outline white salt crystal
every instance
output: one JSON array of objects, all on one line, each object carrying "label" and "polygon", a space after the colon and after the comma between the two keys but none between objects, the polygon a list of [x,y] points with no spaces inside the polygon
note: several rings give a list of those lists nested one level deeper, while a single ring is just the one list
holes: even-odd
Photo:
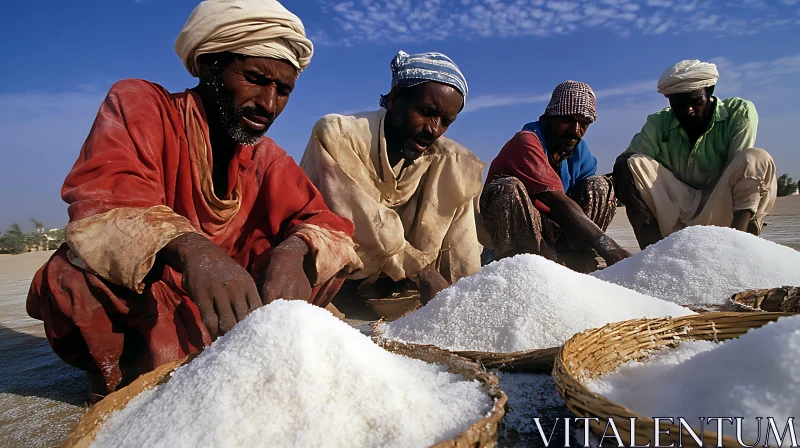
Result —
[{"label": "white salt crystal", "polygon": [[648,317],[681,316],[692,314],[688,309],[576,272],[537,255],[520,255],[488,264],[476,275],[464,278],[441,292],[426,306],[398,320],[381,325],[379,329],[388,338],[458,350],[473,350],[495,352],[507,352],[555,347],[561,345],[576,333],[610,323],[636,318]]},{"label": "white salt crystal", "polygon": [[[685,418],[688,423],[697,428],[700,417],[743,417],[744,440],[752,443],[759,439],[757,417],[763,417],[760,439],[763,446],[767,426],[767,417],[774,417],[778,430],[782,432],[788,418],[800,416],[800,316],[782,318],[759,329],[754,329],[739,338],[718,344],[706,341],[688,341],[673,349],[665,349],[643,362],[628,362],[611,373],[587,381],[587,388],[646,416]],[[735,429],[726,422],[722,427],[725,434],[735,436]],[[710,430],[715,430],[717,422],[712,422]]]},{"label": "white salt crystal", "polygon": [[608,268],[593,274],[597,278],[618,284],[642,293],[680,304],[721,305],[731,295],[745,290],[800,285],[800,252],[752,235],[727,228],[707,226],[694,226],[675,233],[639,253]]},{"label": "white salt crystal", "polygon": [[380,348],[368,338],[322,309],[300,302],[277,301],[254,312],[190,363],[176,370],[169,382],[143,393],[109,418],[96,438],[94,446],[133,447],[154,446],[185,447],[274,446],[421,447],[450,439],[487,414],[493,403],[479,383],[447,372],[444,367],[397,355]]}]

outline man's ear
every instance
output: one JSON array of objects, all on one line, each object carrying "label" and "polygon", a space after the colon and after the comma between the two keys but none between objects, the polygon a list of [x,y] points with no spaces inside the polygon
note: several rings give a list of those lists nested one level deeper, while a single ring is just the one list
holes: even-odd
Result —
[{"label": "man's ear", "polygon": [[198,79],[202,80],[207,79],[209,78],[211,74],[211,70],[208,64],[200,61],[199,59],[196,66],[197,66]]},{"label": "man's ear", "polygon": [[209,54],[203,54],[198,57],[196,62],[198,77],[201,80],[208,79],[213,75],[214,71],[214,64],[218,64],[218,59],[213,57],[213,55]]},{"label": "man's ear", "polygon": [[389,93],[386,96],[386,107],[387,111],[392,111],[394,106],[395,99],[396,101],[398,88],[395,86],[393,86]]},{"label": "man's ear", "polygon": [[713,94],[715,89],[715,85],[706,88],[706,91],[708,99],[710,100]]}]

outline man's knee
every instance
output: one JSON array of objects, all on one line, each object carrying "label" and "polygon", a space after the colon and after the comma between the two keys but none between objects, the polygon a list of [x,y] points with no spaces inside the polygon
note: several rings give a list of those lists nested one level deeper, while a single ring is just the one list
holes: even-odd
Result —
[{"label": "man's knee", "polygon": [[739,152],[730,162],[723,177],[728,176],[728,184],[734,190],[735,203],[737,197],[749,196],[757,191],[770,190],[776,188],[777,182],[776,167],[774,161],[768,152],[760,148],[749,148]]},{"label": "man's knee", "polygon": [[587,191],[604,192],[611,192],[613,195],[613,181],[611,177],[602,175],[594,175],[586,178],[582,183],[580,188]]},{"label": "man's knee", "polygon": [[524,184],[517,178],[513,176],[503,176],[495,179],[487,185],[484,189],[484,193],[488,191],[513,191],[519,188],[524,188]]},{"label": "man's knee", "polygon": [[751,167],[760,172],[769,173],[775,173],[775,164],[773,159],[767,151],[763,149],[754,147],[743,150],[736,156],[732,162],[733,163],[740,159],[744,161],[743,163],[750,167]]},{"label": "man's knee", "polygon": [[504,176],[496,179],[491,182],[484,188],[480,198],[480,206],[482,215],[487,211],[491,209],[493,203],[499,200],[506,202],[519,196],[521,192],[525,192],[525,186],[520,180],[512,176]]}]

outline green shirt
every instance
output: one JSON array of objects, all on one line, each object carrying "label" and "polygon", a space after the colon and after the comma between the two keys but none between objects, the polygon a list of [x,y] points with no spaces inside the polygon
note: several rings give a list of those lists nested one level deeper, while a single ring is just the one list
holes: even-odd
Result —
[{"label": "green shirt", "polygon": [[715,185],[723,170],[738,152],[753,147],[755,143],[758,123],[758,115],[752,102],[739,98],[729,98],[722,101],[715,97],[715,107],[713,117],[706,131],[692,147],[689,138],[671,109],[667,108],[649,116],[641,132],[635,135],[625,153],[643,154],[652,158],[668,169],[681,181],[696,189],[703,189]]}]

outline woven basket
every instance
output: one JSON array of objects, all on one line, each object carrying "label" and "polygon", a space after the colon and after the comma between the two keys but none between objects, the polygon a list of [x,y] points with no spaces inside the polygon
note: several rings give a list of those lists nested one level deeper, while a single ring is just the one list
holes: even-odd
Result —
[{"label": "woven basket", "polygon": [[[477,362],[487,369],[498,369],[510,372],[518,372],[539,373],[551,371],[560,347],[512,352],[456,351],[437,347],[436,348]],[[372,339],[379,343],[391,340],[384,338],[383,334],[378,327],[386,321],[382,319],[372,324]],[[436,347],[431,345],[407,343],[407,345],[421,348]]]},{"label": "woven basket", "polygon": [[[654,349],[677,346],[681,340],[698,340],[719,341],[737,338],[751,329],[760,327],[781,317],[792,315],[787,313],[765,313],[759,312],[745,313],[717,312],[676,318],[638,319],[607,325],[601,328],[579,333],[566,342],[556,358],[553,373],[557,389],[571,411],[578,417],[600,418],[600,422],[590,421],[591,431],[601,437],[609,418],[626,423],[617,425],[622,440],[628,443],[630,438],[629,418],[636,417],[636,444],[644,445],[653,440],[654,420],[586,389],[583,380],[610,372],[620,365],[631,360],[643,360]],[[662,445],[678,444],[679,425],[664,424],[659,426],[663,431],[670,430],[669,435],[661,434]],[[723,436],[723,446],[739,446],[734,437]],[[705,431],[705,442],[716,444],[716,432]],[[683,431],[683,441],[694,442],[688,432]]]},{"label": "woven basket", "polygon": [[368,299],[367,304],[376,314],[386,321],[395,320],[421,307],[420,298],[419,293],[410,294],[396,297],[378,298]]},{"label": "woven basket", "polygon": [[800,313],[800,287],[783,286],[778,288],[749,290],[732,295],[727,301],[723,308],[727,311],[746,312],[762,311],[773,312]]},{"label": "woven basket", "polygon": [[[492,409],[481,419],[451,440],[438,443],[433,448],[489,448],[495,445],[499,422],[505,414],[505,406],[507,402],[507,396],[499,387],[499,381],[497,377],[486,372],[478,364],[433,347],[420,347],[394,342],[386,341],[380,345],[391,352],[432,363],[446,365],[449,372],[462,375],[469,380],[477,380],[482,383],[485,389],[494,402]],[[180,360],[165,364],[141,376],[129,385],[109,395],[89,409],[62,447],[88,447],[95,438],[103,423],[112,413],[125,407],[129,401],[143,391],[169,381],[171,372],[195,358],[199,353],[195,353]]]}]

